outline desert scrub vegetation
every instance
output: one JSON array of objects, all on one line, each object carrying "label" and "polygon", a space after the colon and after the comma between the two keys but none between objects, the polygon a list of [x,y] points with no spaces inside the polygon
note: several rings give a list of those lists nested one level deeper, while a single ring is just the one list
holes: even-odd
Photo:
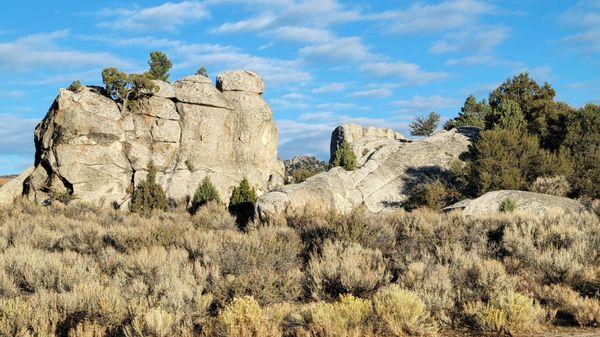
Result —
[{"label": "desert scrub vegetation", "polygon": [[552,325],[598,326],[600,322],[600,220],[593,214],[535,217],[520,213],[506,213],[487,218],[466,218],[459,214],[442,214],[426,209],[374,215],[359,209],[344,215],[321,212],[316,207],[265,223],[253,219],[242,232],[223,203],[209,202],[199,207],[194,215],[183,209],[169,211],[155,210],[150,217],[114,210],[104,210],[75,201],[67,205],[57,203],[47,207],[19,200],[14,205],[0,209],[0,336],[229,336],[427,336],[462,329],[480,330],[496,334],[515,334],[546,329]]}]

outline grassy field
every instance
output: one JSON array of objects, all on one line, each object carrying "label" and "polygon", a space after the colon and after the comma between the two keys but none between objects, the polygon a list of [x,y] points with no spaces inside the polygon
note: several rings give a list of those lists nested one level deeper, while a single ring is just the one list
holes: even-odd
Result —
[{"label": "grassy field", "polygon": [[22,201],[0,210],[0,336],[297,336],[448,336],[456,333],[527,334],[553,330],[558,326],[597,327],[600,323],[600,220],[594,215],[551,216],[541,219],[522,214],[511,214],[478,220],[424,210],[375,216],[359,210],[347,215],[326,214],[315,209],[267,223],[252,223],[245,233],[237,229],[235,222],[223,206],[209,203],[192,216],[180,209],[156,214],[150,218],[82,205],[44,207]]}]

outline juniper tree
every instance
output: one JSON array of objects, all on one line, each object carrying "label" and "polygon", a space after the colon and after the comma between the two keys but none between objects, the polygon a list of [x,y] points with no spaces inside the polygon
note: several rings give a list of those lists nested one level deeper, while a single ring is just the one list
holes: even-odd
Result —
[{"label": "juniper tree", "polygon": [[166,54],[160,51],[154,51],[150,53],[150,59],[148,63],[150,67],[148,74],[151,79],[160,80],[168,82],[170,73],[168,73],[172,65]]},{"label": "juniper tree", "polygon": [[411,135],[416,136],[423,136],[427,137],[434,133],[438,126],[440,119],[440,115],[434,112],[430,112],[427,117],[420,116],[415,119],[409,126]]},{"label": "juniper tree", "polygon": [[132,195],[130,208],[131,212],[139,213],[145,216],[150,216],[153,210],[157,209],[160,210],[167,210],[168,206],[168,203],[166,195],[164,191],[160,185],[156,183],[156,175],[157,173],[156,168],[152,162],[150,162],[147,167],[148,171],[148,175],[144,181],[138,184]]},{"label": "juniper tree", "polygon": [[195,213],[202,206],[211,201],[220,203],[220,197],[218,192],[213,184],[207,176],[206,176],[196,190],[191,202],[190,212]]},{"label": "juniper tree", "polygon": [[345,139],[341,146],[336,150],[332,164],[333,167],[340,166],[344,168],[345,170],[350,171],[354,170],[356,167],[356,156],[349,144]]},{"label": "juniper tree", "polygon": [[240,183],[232,192],[229,205],[229,211],[237,217],[238,226],[245,227],[248,222],[253,219],[254,211],[254,204],[257,198],[254,188],[251,188],[247,179],[243,178]]}]

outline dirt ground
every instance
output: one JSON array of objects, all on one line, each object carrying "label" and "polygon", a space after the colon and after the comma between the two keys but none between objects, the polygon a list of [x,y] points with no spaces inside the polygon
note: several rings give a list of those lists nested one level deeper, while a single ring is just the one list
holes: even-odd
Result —
[{"label": "dirt ground", "polygon": [[[600,328],[595,329],[575,328],[553,328],[548,331],[541,332],[533,334],[527,334],[519,335],[519,337],[600,337]],[[485,334],[458,332],[444,332],[440,334],[443,337],[488,337],[497,336],[494,334]]]}]

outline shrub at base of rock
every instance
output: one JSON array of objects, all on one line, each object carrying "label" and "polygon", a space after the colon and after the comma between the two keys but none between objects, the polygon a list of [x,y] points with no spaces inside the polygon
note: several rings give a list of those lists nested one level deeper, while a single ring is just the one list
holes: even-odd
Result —
[{"label": "shrub at base of rock", "polygon": [[156,183],[156,168],[151,162],[148,167],[148,175],[145,181],[139,184],[135,189],[132,195],[130,209],[133,213],[139,213],[145,216],[150,216],[153,210],[160,210],[165,211],[168,207],[168,201],[164,191],[161,186]]},{"label": "shrub at base of rock", "polygon": [[231,213],[235,215],[240,226],[245,227],[248,222],[251,221],[254,216],[254,204],[257,198],[254,188],[251,188],[247,179],[243,178],[238,187],[235,187],[230,198],[229,209]]},{"label": "shrub at base of rock", "polygon": [[343,167],[347,171],[352,171],[356,169],[356,156],[350,146],[348,142],[344,141],[341,146],[335,153],[334,158],[332,164],[333,167],[339,166]]},{"label": "shrub at base of rock", "polygon": [[202,182],[198,187],[192,199],[190,208],[190,212],[193,214],[197,212],[199,208],[209,202],[221,203],[219,194],[215,187],[212,183],[208,177],[205,177]]}]

